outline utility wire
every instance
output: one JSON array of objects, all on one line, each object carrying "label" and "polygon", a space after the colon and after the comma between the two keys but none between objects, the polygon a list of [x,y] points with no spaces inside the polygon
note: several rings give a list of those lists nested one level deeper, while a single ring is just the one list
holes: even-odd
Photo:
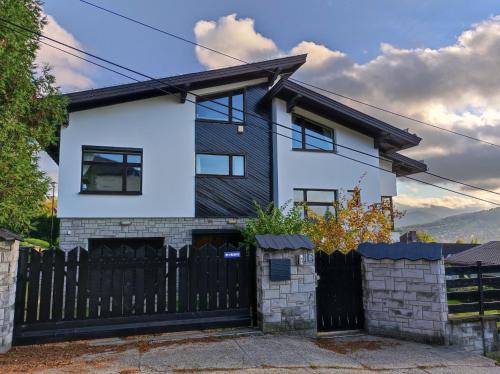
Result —
[{"label": "utility wire", "polygon": [[[97,66],[135,81],[141,83],[149,84],[153,81],[157,81],[162,85],[167,85],[176,88],[175,86],[148,76],[105,59],[59,41],[11,22],[0,17],[0,21],[14,26],[32,34],[36,34],[40,37],[50,40],[66,47],[77,51],[120,68],[151,79],[151,81],[143,81],[88,59],[70,52],[46,42],[40,41],[43,44]],[[485,202],[493,205],[500,206],[500,204],[458,191],[447,188],[424,181],[413,177],[403,176],[405,178],[412,180],[457,194]],[[393,174],[392,172],[378,166],[344,155],[337,153],[332,154],[339,156],[364,165],[369,166],[388,173]],[[359,151],[349,147],[344,147],[354,151],[382,160],[384,159],[362,151]],[[272,130],[266,131],[292,140],[294,138]],[[290,130],[297,131],[291,128],[258,116],[257,117]],[[169,95],[173,93],[160,87],[154,86],[154,88]],[[211,107],[205,106],[203,107],[222,114],[227,114]],[[308,143],[304,144],[323,151],[322,147]],[[186,101],[199,105],[201,104],[186,97]],[[254,114],[243,111],[243,113],[254,115]],[[321,138],[316,139],[328,142]],[[467,185],[472,188],[477,188],[474,186]],[[496,192],[486,190],[486,191],[495,193]],[[190,93],[188,90],[186,93]],[[332,142],[330,144],[336,144]],[[440,176],[434,175],[440,178]]]},{"label": "utility wire", "polygon": [[[292,77],[288,77],[289,80],[305,85],[310,87],[366,106],[392,115],[440,130],[469,139],[470,140],[481,142],[488,145],[500,148],[500,144],[498,144],[491,142],[449,129],[399,113],[346,95],[336,92]],[[212,48],[167,31],[148,24],[120,13],[85,0],[80,0],[80,2],[140,25],[163,34],[204,49],[242,63],[245,64],[251,64],[249,62]],[[260,69],[274,74],[274,71],[260,67],[258,68]]]}]

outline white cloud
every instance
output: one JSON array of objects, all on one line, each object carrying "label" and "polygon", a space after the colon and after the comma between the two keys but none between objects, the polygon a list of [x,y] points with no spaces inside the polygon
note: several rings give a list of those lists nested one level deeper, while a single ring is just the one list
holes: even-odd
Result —
[{"label": "white cloud", "polygon": [[[200,44],[209,46],[213,49],[224,52],[228,52],[242,60],[250,62],[274,57],[280,54],[279,50],[272,40],[263,36],[255,31],[254,19],[248,18],[243,18],[237,19],[235,14],[231,14],[220,18],[217,22],[201,20],[196,23],[194,30],[197,42]],[[239,62],[202,48],[196,46],[196,53],[200,62],[211,69],[226,66],[242,64]]]},{"label": "white cloud", "polygon": [[[439,125],[448,129],[500,144],[500,76],[499,72],[500,40],[500,15],[490,18],[472,26],[459,35],[455,43],[441,48],[423,48],[405,49],[381,42],[380,55],[363,64],[353,63],[346,54],[311,41],[302,41],[289,51],[284,52],[271,40],[256,31],[254,21],[248,18],[239,19],[233,14],[214,21],[201,21],[196,24],[195,34],[199,43],[249,61],[292,54],[308,53],[307,63],[295,75],[298,79],[425,121]],[[347,104],[402,128],[409,128],[424,139],[420,146],[408,151],[408,156],[425,160],[433,172],[488,188],[499,188],[498,169],[499,149],[443,132],[348,101],[342,100]],[[196,53],[200,62],[209,68],[225,65],[236,65],[238,62],[197,47]],[[443,206],[461,206],[469,198],[440,199]],[[460,189],[456,184],[448,187]],[[423,205],[422,200],[414,200]]]},{"label": "white cloud", "polygon": [[[52,72],[56,78],[56,83],[65,91],[86,89],[91,87],[93,83],[86,73],[89,71],[89,64],[77,58],[64,53],[44,44],[40,44],[40,49],[38,50],[36,62],[39,66],[46,64],[52,66]],[[62,42],[80,49],[84,49],[74,36],[58,24],[52,16],[46,14],[47,22],[43,30],[44,35],[48,36]],[[53,42],[41,39],[44,41],[75,54],[72,50]]]},{"label": "white cloud", "polygon": [[420,208],[443,207],[453,209],[464,209],[471,208],[484,209],[491,208],[490,204],[485,203],[465,197],[455,196],[431,197],[420,197],[412,195],[402,194],[393,199],[396,204],[414,208]]}]

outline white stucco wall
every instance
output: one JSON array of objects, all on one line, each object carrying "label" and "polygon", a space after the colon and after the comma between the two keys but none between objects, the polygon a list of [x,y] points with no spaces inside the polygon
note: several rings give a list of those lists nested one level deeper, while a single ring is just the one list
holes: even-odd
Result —
[{"label": "white stucco wall", "polygon": [[[381,192],[388,195],[395,195],[396,181],[394,176],[372,167],[329,153],[308,152],[292,150],[292,140],[281,136],[276,136],[275,165],[274,175],[275,189],[274,188],[275,197],[281,206],[289,200],[293,201],[293,188],[322,189],[335,189],[345,194],[360,182],[362,201],[366,203],[380,202]],[[335,130],[336,143],[377,156],[379,151],[374,148],[374,139],[348,128],[297,107],[293,111],[317,123],[331,127]],[[291,113],[286,113],[286,103],[279,99],[274,99],[273,106],[275,121],[291,128],[292,122]],[[341,147],[337,147],[337,153],[374,165],[379,166],[379,160]],[[292,130],[277,127],[276,131],[288,137],[292,137]],[[388,174],[382,179],[380,174]]]},{"label": "white stucco wall", "polygon": [[[193,103],[180,104],[178,98],[173,96],[153,98],[70,113],[69,126],[61,130],[60,151],[58,217],[194,217],[195,195],[194,179],[195,171],[195,107]],[[94,195],[79,194],[80,189],[82,145],[143,148],[143,194],[138,196]]]},{"label": "white stucco wall", "polygon": [[[396,175],[393,173],[388,173],[380,171],[380,188],[381,196],[396,196],[397,194]],[[388,160],[381,159],[379,165],[382,168],[389,171],[392,171],[392,162]]]}]

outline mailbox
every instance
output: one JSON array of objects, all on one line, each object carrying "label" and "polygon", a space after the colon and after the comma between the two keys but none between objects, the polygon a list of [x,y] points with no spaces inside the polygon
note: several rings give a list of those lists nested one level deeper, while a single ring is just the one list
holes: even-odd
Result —
[{"label": "mailbox", "polygon": [[270,259],[270,281],[285,281],[291,279],[291,263],[290,259]]}]

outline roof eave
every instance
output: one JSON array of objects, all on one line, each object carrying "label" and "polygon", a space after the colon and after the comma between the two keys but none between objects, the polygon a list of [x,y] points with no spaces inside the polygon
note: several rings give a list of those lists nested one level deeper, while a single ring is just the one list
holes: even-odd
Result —
[{"label": "roof eave", "polygon": [[302,108],[347,125],[353,125],[353,128],[359,131],[375,138],[376,146],[383,152],[392,152],[413,147],[418,145],[422,139],[416,135],[403,130],[356,110],[330,98],[296,83],[282,79],[266,95],[265,100],[270,100],[275,97],[280,98],[288,102],[293,100],[293,106],[299,106]]},{"label": "roof eave", "polygon": [[190,90],[194,90],[203,88],[259,78],[267,78],[270,85],[277,76],[290,74],[294,72],[305,63],[307,54],[299,55],[253,63],[169,77],[109,87],[93,90],[89,90],[70,93],[65,95],[69,100],[68,110],[71,112],[124,102],[165,95],[165,90],[172,94]]},{"label": "roof eave", "polygon": [[398,177],[402,177],[427,171],[427,166],[424,162],[415,160],[397,153],[387,153],[380,156],[388,159],[392,162],[392,170],[396,175]]}]

